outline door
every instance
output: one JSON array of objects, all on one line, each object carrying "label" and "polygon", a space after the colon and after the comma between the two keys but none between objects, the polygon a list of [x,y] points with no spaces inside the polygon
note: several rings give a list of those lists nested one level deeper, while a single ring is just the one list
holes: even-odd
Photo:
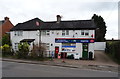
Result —
[{"label": "door", "polygon": [[82,57],[84,59],[88,59],[88,43],[83,43],[82,48],[83,46],[83,50]]},{"label": "door", "polygon": [[59,51],[59,47],[55,47],[55,58],[59,57],[58,56]]}]

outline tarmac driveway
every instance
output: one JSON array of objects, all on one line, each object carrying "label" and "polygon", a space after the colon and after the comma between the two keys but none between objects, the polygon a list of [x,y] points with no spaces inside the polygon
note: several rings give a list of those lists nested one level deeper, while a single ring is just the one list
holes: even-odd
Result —
[{"label": "tarmac driveway", "polygon": [[95,61],[98,62],[105,64],[113,65],[117,65],[118,64],[114,62],[111,58],[106,55],[104,51],[95,51]]}]

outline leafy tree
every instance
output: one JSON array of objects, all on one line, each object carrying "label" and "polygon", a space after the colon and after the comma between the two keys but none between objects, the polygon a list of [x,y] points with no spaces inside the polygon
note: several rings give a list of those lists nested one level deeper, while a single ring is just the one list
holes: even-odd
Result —
[{"label": "leafy tree", "polygon": [[10,36],[9,34],[5,34],[2,38],[2,40],[1,39],[0,41],[2,41],[2,45],[2,46],[6,44],[11,45]]},{"label": "leafy tree", "polygon": [[107,30],[105,29],[107,28],[106,25],[106,24],[103,18],[102,17],[95,14],[92,16],[92,18],[94,21],[97,27],[96,31],[95,32],[95,40],[99,42],[101,42],[105,41],[105,35]]}]

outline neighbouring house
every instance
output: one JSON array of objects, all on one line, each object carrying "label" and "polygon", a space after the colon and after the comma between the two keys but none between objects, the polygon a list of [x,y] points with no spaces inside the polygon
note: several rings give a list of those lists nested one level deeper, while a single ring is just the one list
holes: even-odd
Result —
[{"label": "neighbouring house", "polygon": [[3,21],[2,19],[0,22],[0,35],[1,33],[0,38],[1,39],[4,34],[5,36],[5,34],[10,32],[10,29],[14,26],[11,22],[8,17],[5,17]]},{"label": "neighbouring house", "polygon": [[90,55],[89,51],[90,52],[92,52],[92,58],[94,58],[94,49],[95,31],[96,27],[93,20],[71,20],[61,21],[61,16],[59,15],[57,15],[57,21],[53,21],[45,22],[39,19],[40,18],[35,18],[31,20],[27,21],[23,23],[19,23],[14,27],[11,29],[10,33],[12,45],[12,47],[14,51],[18,50],[18,44],[25,41],[29,43],[32,48],[33,43],[34,44],[39,45],[40,43],[40,42],[45,45],[46,45],[47,49],[47,55],[52,54],[50,53],[54,54],[54,57],[57,58],[65,58],[73,54],[74,58],[83,59],[88,59]]}]

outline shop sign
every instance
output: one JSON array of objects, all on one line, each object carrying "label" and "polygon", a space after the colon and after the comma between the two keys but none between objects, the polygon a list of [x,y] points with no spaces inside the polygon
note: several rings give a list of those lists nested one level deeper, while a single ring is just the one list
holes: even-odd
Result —
[{"label": "shop sign", "polygon": [[94,40],[92,39],[55,39],[55,43],[94,43]]},{"label": "shop sign", "polygon": [[76,48],[76,46],[62,46],[62,48]]}]

